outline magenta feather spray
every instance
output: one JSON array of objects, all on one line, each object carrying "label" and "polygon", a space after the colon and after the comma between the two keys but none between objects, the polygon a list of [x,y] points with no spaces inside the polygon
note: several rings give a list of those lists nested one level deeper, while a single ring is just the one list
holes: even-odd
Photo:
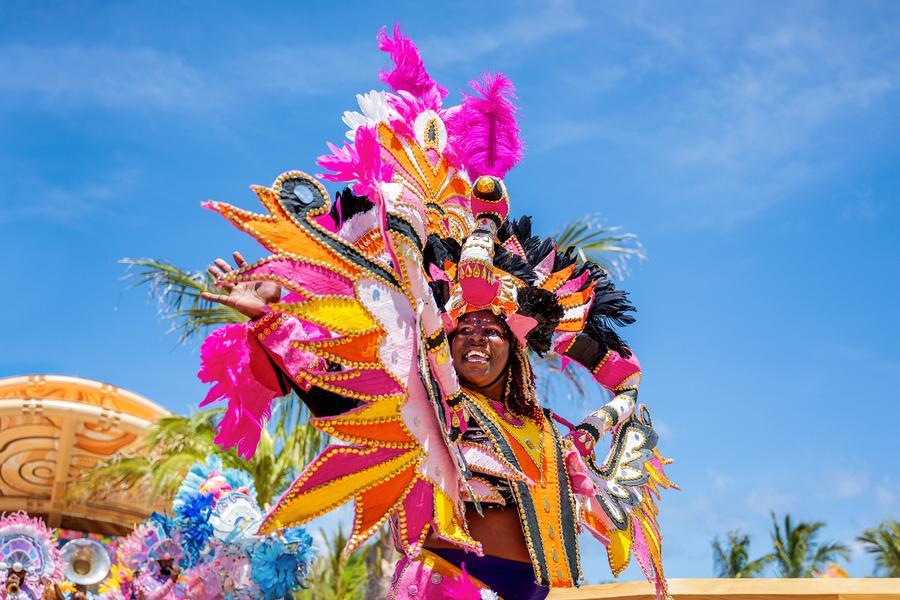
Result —
[{"label": "magenta feather spray", "polygon": [[393,31],[393,40],[389,37],[384,26],[379,32],[377,38],[379,49],[389,54],[395,65],[393,70],[380,72],[380,79],[395,92],[406,91],[417,97],[422,98],[430,92],[437,92],[440,101],[447,96],[447,89],[435,82],[427,72],[417,47],[411,40],[403,35],[399,25],[395,24]]},{"label": "magenta feather spray", "polygon": [[475,95],[466,95],[463,104],[447,118],[448,139],[453,162],[464,167],[472,180],[483,175],[490,175],[502,178],[522,157],[524,146],[519,136],[519,127],[516,119],[515,88],[506,75],[485,73],[479,81],[470,82]]},{"label": "magenta feather spray", "polygon": [[378,185],[383,182],[390,181],[393,173],[393,167],[381,160],[380,147],[376,131],[374,127],[360,126],[356,131],[353,144],[346,144],[341,148],[330,143],[326,144],[333,154],[321,156],[317,159],[317,165],[335,172],[319,175],[324,179],[334,182],[354,182],[351,187],[356,194],[368,196],[373,199],[378,192]]},{"label": "magenta feather spray", "polygon": [[253,372],[251,364],[255,350],[257,360],[267,361],[261,347],[254,348],[255,339],[251,340],[246,324],[228,324],[215,329],[201,345],[201,368],[197,375],[202,382],[214,384],[200,405],[202,407],[225,398],[229,402],[226,411],[217,427],[215,442],[226,450],[236,446],[239,455],[248,460],[256,451],[263,427],[270,414],[271,403],[281,393],[262,384]]}]

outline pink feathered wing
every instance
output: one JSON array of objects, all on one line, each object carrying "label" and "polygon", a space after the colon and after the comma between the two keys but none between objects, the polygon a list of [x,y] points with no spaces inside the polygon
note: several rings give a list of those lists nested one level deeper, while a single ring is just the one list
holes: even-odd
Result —
[{"label": "pink feathered wing", "polygon": [[390,165],[382,162],[380,145],[374,128],[362,126],[357,129],[353,144],[345,144],[342,149],[330,143],[326,144],[333,154],[320,156],[317,160],[318,165],[335,173],[320,175],[326,180],[336,182],[355,182],[351,187],[356,194],[374,197],[378,184],[391,180],[393,170]]}]

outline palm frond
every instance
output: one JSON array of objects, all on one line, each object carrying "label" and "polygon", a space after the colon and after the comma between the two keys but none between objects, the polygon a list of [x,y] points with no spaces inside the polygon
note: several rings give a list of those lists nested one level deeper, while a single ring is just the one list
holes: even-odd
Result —
[{"label": "palm frond", "polygon": [[645,250],[635,234],[622,232],[620,227],[603,227],[599,215],[588,215],[568,224],[552,235],[559,248],[563,250],[573,246],[580,260],[585,261],[590,260],[595,262],[618,279],[622,279],[627,273],[627,264],[630,259],[642,260],[646,258]]},{"label": "palm frond", "polygon": [[172,499],[192,464],[214,454],[220,457],[226,467],[243,469],[253,478],[259,501],[263,505],[269,503],[297,477],[299,467],[310,462],[326,446],[327,437],[307,422],[305,405],[295,396],[291,395],[276,402],[276,411],[291,414],[291,418],[274,418],[263,431],[257,451],[249,461],[242,459],[234,450],[224,451],[214,443],[216,426],[223,413],[222,409],[200,411],[190,416],[173,415],[162,418],[151,426],[147,433],[148,454],[140,456],[119,456],[103,462],[83,473],[73,485],[73,494],[89,495],[98,491],[121,491],[135,485],[147,488],[154,499]]},{"label": "palm frond", "polygon": [[324,552],[320,553],[306,582],[307,588],[295,594],[295,598],[306,600],[362,600],[364,596],[365,586],[368,575],[365,562],[369,551],[369,546],[365,546],[359,551],[347,557],[343,552],[347,542],[347,537],[340,525],[330,536],[321,528],[319,534],[320,544],[324,546]]},{"label": "palm frond", "polygon": [[751,578],[757,576],[775,559],[770,553],[754,560],[749,559],[750,537],[735,530],[727,533],[724,543],[716,537],[713,542],[713,556],[714,566],[718,577],[727,578]]},{"label": "palm frond", "polygon": [[136,259],[124,258],[119,262],[128,266],[124,279],[129,282],[129,288],[147,286],[151,298],[156,301],[160,318],[170,321],[170,331],[179,333],[179,343],[183,343],[204,333],[212,327],[224,324],[245,322],[246,318],[234,309],[206,300],[199,295],[203,292],[218,293],[212,277],[208,273],[186,271],[170,263],[154,259]]},{"label": "palm frond", "polygon": [[856,540],[862,542],[867,553],[873,555],[874,563],[874,574],[889,577],[900,577],[900,521],[886,520],[874,528],[865,530]]},{"label": "palm frond", "polygon": [[839,558],[848,559],[849,551],[845,545],[835,542],[824,544],[817,540],[818,535],[825,526],[825,522],[799,522],[794,524],[789,514],[784,517],[784,530],[780,527],[774,513],[771,513],[773,524],[772,536],[774,551],[773,555],[779,575],[786,578],[799,578],[810,577]]},{"label": "palm frond", "polygon": [[[550,405],[564,406],[574,401],[583,404],[587,397],[587,390],[596,388],[591,385],[592,379],[588,371],[576,364],[562,368],[562,357],[555,353],[549,352],[543,357],[532,354],[530,358],[536,376],[536,380],[540,382],[540,397]],[[600,391],[605,394],[605,390]]]},{"label": "palm frond", "polygon": [[68,499],[74,501],[82,501],[92,496],[103,498],[118,492],[131,490],[136,494],[148,479],[152,470],[152,461],[146,456],[137,456],[120,454],[91,468],[84,471],[67,486],[66,493]]}]

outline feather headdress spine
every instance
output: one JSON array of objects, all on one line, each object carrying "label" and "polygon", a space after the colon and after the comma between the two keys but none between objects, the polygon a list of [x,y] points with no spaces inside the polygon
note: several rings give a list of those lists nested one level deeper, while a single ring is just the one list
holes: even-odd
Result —
[{"label": "feather headdress spine", "polygon": [[463,103],[447,120],[449,140],[456,163],[464,165],[471,180],[486,174],[501,178],[522,159],[524,145],[519,135],[519,128],[516,118],[517,111],[515,89],[511,81],[502,73],[495,74],[484,73],[480,81],[470,82],[474,95],[466,95]]},{"label": "feather headdress spine", "polygon": [[404,36],[398,23],[394,25],[392,40],[383,26],[379,32],[377,38],[379,49],[388,53],[395,64],[393,71],[380,71],[379,78],[395,92],[405,91],[417,97],[425,97],[430,91],[436,91],[441,101],[448,95],[447,89],[435,82],[427,72],[418,49],[412,40]]}]

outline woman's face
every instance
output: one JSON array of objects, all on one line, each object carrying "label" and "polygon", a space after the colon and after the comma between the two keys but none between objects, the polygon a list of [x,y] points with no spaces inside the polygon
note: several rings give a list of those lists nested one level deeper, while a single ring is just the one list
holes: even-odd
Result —
[{"label": "woman's face", "polygon": [[451,354],[457,374],[463,382],[480,389],[489,387],[500,381],[508,364],[510,345],[507,330],[489,309],[466,314],[459,319],[451,343]]}]

